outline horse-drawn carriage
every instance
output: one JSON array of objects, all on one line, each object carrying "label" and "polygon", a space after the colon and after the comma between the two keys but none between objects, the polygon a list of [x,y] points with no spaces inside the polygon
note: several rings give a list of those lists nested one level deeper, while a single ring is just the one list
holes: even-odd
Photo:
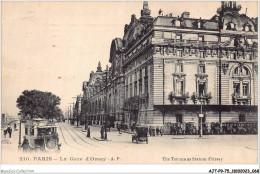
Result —
[{"label": "horse-drawn carriage", "polygon": [[57,130],[58,126],[58,124],[49,122],[43,119],[36,119],[32,120],[28,120],[25,125],[25,134],[24,138],[28,140],[30,150],[39,150],[43,151],[50,150],[60,150],[61,143],[60,145],[59,142],[59,138]]},{"label": "horse-drawn carriage", "polygon": [[148,143],[148,135],[147,137],[148,131],[148,127],[140,126],[136,126],[135,131],[136,131],[134,135],[132,137],[132,142],[136,142],[138,145],[139,140],[141,142],[146,142],[147,145]]}]

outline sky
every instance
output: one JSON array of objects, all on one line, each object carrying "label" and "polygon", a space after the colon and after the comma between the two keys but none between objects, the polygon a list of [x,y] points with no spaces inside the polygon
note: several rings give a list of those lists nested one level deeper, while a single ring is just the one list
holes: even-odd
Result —
[{"label": "sky", "polygon": [[[61,103],[60,108],[66,111],[71,102],[75,102],[75,97],[82,93],[82,82],[89,80],[89,73],[96,70],[99,60],[104,70],[107,64],[109,64],[110,46],[113,39],[117,37],[122,38],[124,33],[124,25],[130,23],[131,15],[134,14],[139,18],[143,2],[139,1],[127,2],[35,2],[2,2],[2,84],[2,113],[6,113],[11,116],[16,116],[20,110],[16,106],[16,101],[22,91],[34,89],[51,92],[61,98]],[[215,15],[218,7],[220,7],[220,1],[216,2],[163,2],[149,1],[149,7],[151,11],[151,16],[156,17],[160,8],[164,15],[171,13],[175,16],[180,16],[182,12],[189,11],[192,18],[200,18],[208,19]],[[248,17],[257,17],[257,2],[241,2],[238,3],[243,7],[240,13],[245,13],[246,9]]]}]

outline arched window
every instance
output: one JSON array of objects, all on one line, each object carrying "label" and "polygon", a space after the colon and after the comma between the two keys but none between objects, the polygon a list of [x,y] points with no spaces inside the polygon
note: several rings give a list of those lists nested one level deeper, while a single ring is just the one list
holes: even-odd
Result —
[{"label": "arched window", "polygon": [[239,70],[240,68],[238,66],[236,69],[235,67],[234,73],[235,75],[239,75]]},{"label": "arched window", "polygon": [[242,75],[250,75],[249,70],[247,67],[243,67],[242,70]]},{"label": "arched window", "polygon": [[238,105],[250,105],[251,101],[250,84],[250,72],[248,67],[242,65],[235,68],[233,72],[233,79],[232,77],[233,89],[232,98],[233,104]]}]

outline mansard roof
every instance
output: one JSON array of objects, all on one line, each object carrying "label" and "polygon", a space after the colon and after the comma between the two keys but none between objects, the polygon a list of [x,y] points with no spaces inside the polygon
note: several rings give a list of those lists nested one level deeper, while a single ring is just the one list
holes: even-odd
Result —
[{"label": "mansard roof", "polygon": [[181,21],[181,25],[180,26],[181,28],[185,28],[198,29],[197,23],[200,22],[203,24],[201,29],[210,30],[218,30],[218,21],[214,20],[200,19],[191,18],[175,17],[163,16],[159,16],[154,20],[153,25],[155,26],[159,26],[174,27],[174,22],[178,20]]}]

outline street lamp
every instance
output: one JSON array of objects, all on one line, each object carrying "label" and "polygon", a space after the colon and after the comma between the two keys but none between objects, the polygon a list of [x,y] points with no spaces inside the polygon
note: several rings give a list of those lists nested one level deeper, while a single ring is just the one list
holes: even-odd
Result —
[{"label": "street lamp", "polygon": [[200,122],[200,133],[199,137],[202,138],[203,132],[202,123],[202,119],[204,115],[203,116],[202,108],[202,104],[203,100],[201,99],[200,98],[201,106],[201,113],[199,114]]},{"label": "street lamp", "polygon": [[108,113],[107,104],[107,91],[108,93],[107,89],[108,91],[107,87],[107,83],[108,85],[107,80],[107,78],[108,68],[106,72],[105,70],[106,78],[106,84],[105,88],[106,96],[106,105],[105,109],[106,107],[105,118],[105,135],[104,140],[107,140],[107,126],[106,128],[107,124],[107,114],[108,116],[107,111]]},{"label": "street lamp", "polygon": [[19,143],[18,148],[20,151],[21,147],[21,130],[22,116],[20,112],[19,114],[18,114],[20,119],[19,130]]}]

